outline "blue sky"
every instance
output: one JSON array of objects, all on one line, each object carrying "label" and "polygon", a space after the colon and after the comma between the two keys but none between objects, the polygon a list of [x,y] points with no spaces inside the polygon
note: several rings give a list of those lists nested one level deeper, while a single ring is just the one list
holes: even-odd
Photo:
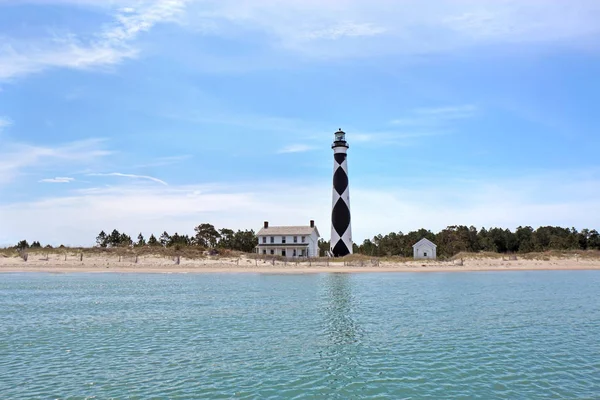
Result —
[{"label": "blue sky", "polygon": [[315,218],[323,236],[329,239],[333,134],[339,127],[347,131],[354,238],[358,242],[379,233],[407,231],[424,227],[436,231],[453,224],[507,227],[553,225],[600,228],[600,136],[598,130],[600,119],[600,3],[594,0],[428,0],[287,0],[111,0],[0,0],[0,246],[25,238],[53,244],[92,245],[98,231],[117,229],[133,235],[167,232],[192,233],[194,226],[204,222],[236,229],[259,229],[265,219],[275,225],[304,224]]}]

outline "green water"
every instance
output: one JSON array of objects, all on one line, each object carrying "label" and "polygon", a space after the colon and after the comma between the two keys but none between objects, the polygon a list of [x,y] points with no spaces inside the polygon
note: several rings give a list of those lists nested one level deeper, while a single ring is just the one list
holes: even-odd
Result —
[{"label": "green water", "polygon": [[0,399],[218,399],[225,398],[452,399],[600,399],[600,272],[537,272],[402,274],[238,275],[0,274]]}]

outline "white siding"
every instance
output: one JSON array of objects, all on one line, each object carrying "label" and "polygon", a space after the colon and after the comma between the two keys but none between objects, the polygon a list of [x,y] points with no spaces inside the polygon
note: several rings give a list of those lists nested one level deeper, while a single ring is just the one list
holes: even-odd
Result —
[{"label": "white siding", "polygon": [[[259,244],[258,251],[260,255],[264,255],[265,250],[267,256],[271,255],[271,249],[275,253],[272,255],[282,256],[284,251],[287,258],[294,258],[294,250],[296,250],[296,257],[302,257],[302,250],[305,249],[308,254],[305,254],[304,257],[309,257],[313,258],[319,256],[319,248],[318,243],[319,237],[316,230],[313,230],[310,235],[305,234],[291,235],[259,235],[258,240]],[[294,242],[294,237],[297,237],[297,243]],[[270,244],[277,245],[272,247],[268,245]],[[266,237],[266,243],[262,240]],[[309,246],[301,246],[306,243]],[[301,240],[304,236],[304,242]],[[273,238],[273,242],[271,242],[271,238]],[[284,244],[288,246],[281,246]]]},{"label": "white siding", "polygon": [[414,246],[414,259],[437,259],[436,248],[434,245],[427,243],[421,243]]}]

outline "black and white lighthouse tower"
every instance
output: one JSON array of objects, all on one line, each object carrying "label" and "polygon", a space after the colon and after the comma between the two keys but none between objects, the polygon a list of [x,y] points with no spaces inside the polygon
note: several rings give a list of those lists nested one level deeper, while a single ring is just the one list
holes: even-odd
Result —
[{"label": "black and white lighthouse tower", "polygon": [[350,207],[349,192],[349,183],[347,161],[347,153],[349,146],[345,138],[345,133],[340,129],[335,135],[335,139],[332,148],[334,152],[333,196],[332,209],[331,252],[334,257],[342,257],[351,254],[353,250]]}]

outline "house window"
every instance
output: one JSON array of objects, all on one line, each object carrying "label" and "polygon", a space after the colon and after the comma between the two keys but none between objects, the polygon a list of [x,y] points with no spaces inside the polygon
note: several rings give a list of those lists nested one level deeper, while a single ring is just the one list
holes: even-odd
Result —
[{"label": "house window", "polygon": [[427,252],[424,252],[424,257],[427,257]]},{"label": "house window", "polygon": [[304,257],[305,255],[305,250],[301,250],[301,254],[300,252],[301,257]]},{"label": "house window", "polygon": [[284,235],[282,238],[282,243],[285,244],[286,242],[286,238]]},{"label": "house window", "polygon": [[268,238],[264,237],[262,239],[263,244],[266,244],[267,243],[267,239]]},{"label": "house window", "polygon": [[266,255],[267,253],[267,251],[265,250],[263,250],[263,255]]},{"label": "house window", "polygon": [[282,250],[281,255],[284,257],[286,257],[286,250]]},{"label": "house window", "polygon": [[274,237],[270,237],[270,243],[273,244],[274,242]]},{"label": "house window", "polygon": [[305,235],[304,237],[303,235],[301,239],[302,243],[305,243],[306,239]]},{"label": "house window", "polygon": [[296,236],[295,235],[293,239],[294,243],[297,243],[298,241],[298,237]]},{"label": "house window", "polygon": [[297,255],[297,251],[295,248],[293,251],[293,257],[296,257]]},{"label": "house window", "polygon": [[273,249],[271,250],[270,251],[271,256],[272,255],[276,254],[275,253]]}]

